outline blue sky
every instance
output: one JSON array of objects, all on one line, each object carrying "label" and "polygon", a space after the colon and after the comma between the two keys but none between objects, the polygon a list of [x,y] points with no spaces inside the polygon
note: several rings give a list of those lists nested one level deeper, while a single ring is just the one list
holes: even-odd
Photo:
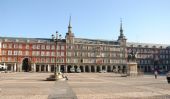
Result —
[{"label": "blue sky", "polygon": [[0,36],[5,37],[20,37],[43,38],[51,38],[51,34],[57,30],[61,33],[64,39],[67,30],[70,14],[72,17],[71,23],[73,28],[72,29],[76,37],[81,38],[100,39],[113,40],[117,40],[119,34],[120,22],[120,18],[122,18],[123,24],[124,33],[129,42],[149,43],[170,44],[170,0],[0,0]]}]

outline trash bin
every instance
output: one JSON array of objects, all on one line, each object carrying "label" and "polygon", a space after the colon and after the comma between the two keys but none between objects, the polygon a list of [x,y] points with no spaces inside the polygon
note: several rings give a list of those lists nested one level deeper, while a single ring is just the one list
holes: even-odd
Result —
[{"label": "trash bin", "polygon": [[167,81],[170,85],[170,71],[169,71],[166,76],[167,80]]}]

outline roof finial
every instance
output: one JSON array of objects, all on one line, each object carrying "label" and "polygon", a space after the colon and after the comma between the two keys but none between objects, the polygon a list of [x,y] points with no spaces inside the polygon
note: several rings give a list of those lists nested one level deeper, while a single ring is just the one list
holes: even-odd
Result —
[{"label": "roof finial", "polygon": [[68,29],[68,33],[69,33],[73,32],[71,30],[72,27],[71,26],[71,16],[70,16]]}]

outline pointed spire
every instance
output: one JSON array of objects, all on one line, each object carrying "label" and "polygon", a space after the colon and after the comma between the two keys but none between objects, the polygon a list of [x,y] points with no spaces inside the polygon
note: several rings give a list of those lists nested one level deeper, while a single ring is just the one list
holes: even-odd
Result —
[{"label": "pointed spire", "polygon": [[123,33],[122,21],[122,17],[120,20],[120,34],[118,39],[125,39],[125,37]]},{"label": "pointed spire", "polygon": [[120,20],[120,36],[123,37],[123,33],[122,22],[122,17]]},{"label": "pointed spire", "polygon": [[70,16],[68,28],[68,33],[72,33],[71,28],[72,28],[71,25],[71,16]]}]

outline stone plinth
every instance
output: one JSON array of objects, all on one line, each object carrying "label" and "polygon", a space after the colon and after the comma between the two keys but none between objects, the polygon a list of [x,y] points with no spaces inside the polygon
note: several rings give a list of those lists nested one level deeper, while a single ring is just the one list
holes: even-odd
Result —
[{"label": "stone plinth", "polygon": [[49,75],[51,76],[46,79],[47,81],[51,81],[64,80],[68,80],[67,76],[65,76],[60,72],[53,75]]},{"label": "stone plinth", "polygon": [[129,70],[129,75],[132,76],[137,76],[138,73],[137,68],[137,63],[135,62],[129,62],[127,63]]}]

